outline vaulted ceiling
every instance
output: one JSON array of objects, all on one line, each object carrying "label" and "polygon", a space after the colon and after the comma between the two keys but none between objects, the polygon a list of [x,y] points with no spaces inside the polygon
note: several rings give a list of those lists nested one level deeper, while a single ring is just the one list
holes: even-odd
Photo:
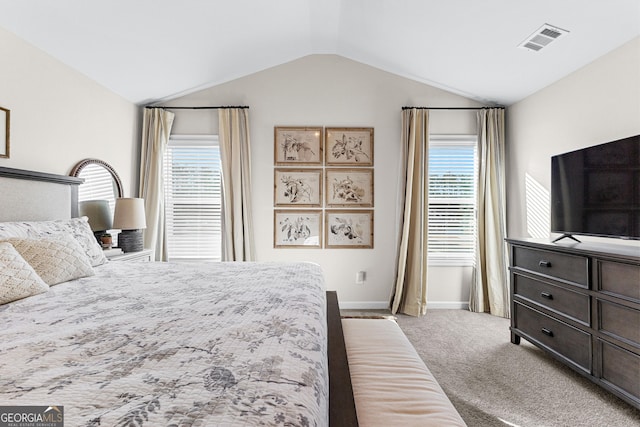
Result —
[{"label": "vaulted ceiling", "polygon": [[[543,88],[640,35],[640,0],[212,0],[0,0],[0,26],[22,38],[130,101],[140,104],[167,99],[238,78],[312,54],[335,54],[483,102],[510,105]],[[518,46],[545,24],[568,31],[537,52]],[[2,58],[3,66],[10,66],[10,59]]]}]

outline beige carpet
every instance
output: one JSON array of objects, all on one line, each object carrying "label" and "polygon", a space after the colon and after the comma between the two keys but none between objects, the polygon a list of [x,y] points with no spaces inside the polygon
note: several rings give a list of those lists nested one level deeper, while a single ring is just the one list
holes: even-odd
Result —
[{"label": "beige carpet", "polygon": [[469,426],[570,427],[576,426],[615,427],[640,426],[640,411],[597,386],[585,378],[558,362],[536,347],[523,340],[521,345],[510,344],[509,320],[483,314],[472,313],[464,310],[430,310],[424,318],[417,318],[401,315],[397,316],[398,323]]}]

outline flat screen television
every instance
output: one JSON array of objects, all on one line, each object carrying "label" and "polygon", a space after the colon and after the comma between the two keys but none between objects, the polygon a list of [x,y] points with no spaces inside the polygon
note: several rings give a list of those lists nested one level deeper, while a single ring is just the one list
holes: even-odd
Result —
[{"label": "flat screen television", "polygon": [[627,239],[640,239],[640,135],[626,138],[553,156],[551,160],[551,232],[563,234],[556,241],[569,236],[577,241],[572,235],[586,235]]}]

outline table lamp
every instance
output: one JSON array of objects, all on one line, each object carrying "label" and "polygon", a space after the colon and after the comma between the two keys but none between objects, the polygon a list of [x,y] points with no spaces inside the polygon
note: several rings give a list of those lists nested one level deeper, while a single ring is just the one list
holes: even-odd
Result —
[{"label": "table lamp", "polygon": [[112,214],[107,200],[87,200],[79,203],[79,212],[80,216],[87,216],[89,225],[95,236],[98,242],[101,242],[101,238],[106,232],[112,228]]},{"label": "table lamp", "polygon": [[125,252],[137,252],[143,250],[143,238],[142,229],[146,229],[146,222],[144,204],[143,198],[117,198],[116,200],[113,224],[113,228],[122,230],[118,237],[118,246]]}]

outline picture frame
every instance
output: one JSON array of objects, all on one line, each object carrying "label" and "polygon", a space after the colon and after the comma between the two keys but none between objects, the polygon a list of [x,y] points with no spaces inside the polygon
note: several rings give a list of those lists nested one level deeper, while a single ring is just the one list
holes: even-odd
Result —
[{"label": "picture frame", "polygon": [[327,210],[325,213],[325,248],[348,248],[355,249],[366,248],[371,249],[374,245],[373,241],[374,235],[374,210]]},{"label": "picture frame", "polygon": [[323,202],[322,198],[323,176],[323,169],[302,169],[276,168],[274,171],[274,206],[301,207],[321,207]]},{"label": "picture frame", "polygon": [[349,127],[345,128],[329,127],[325,129],[325,165],[355,166],[373,166],[374,158],[374,152],[373,148],[374,138],[374,127]]},{"label": "picture frame", "polygon": [[10,110],[2,107],[0,107],[0,158],[10,158]]},{"label": "picture frame", "polygon": [[323,161],[323,134],[322,127],[315,127],[311,126],[303,127],[281,126],[276,126],[274,129],[274,165],[322,165]]},{"label": "picture frame", "polygon": [[274,248],[315,248],[317,249],[322,247],[322,210],[280,209],[282,210],[274,210]]},{"label": "picture frame", "polygon": [[374,207],[374,168],[327,168],[325,172],[325,198],[327,207]]}]

